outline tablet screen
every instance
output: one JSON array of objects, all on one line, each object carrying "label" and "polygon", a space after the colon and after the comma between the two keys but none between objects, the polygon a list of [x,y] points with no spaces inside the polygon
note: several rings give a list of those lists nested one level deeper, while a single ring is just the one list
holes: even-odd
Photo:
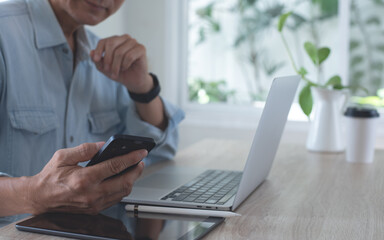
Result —
[{"label": "tablet screen", "polygon": [[156,239],[160,240],[165,239],[199,239],[204,236],[216,226],[222,222],[223,218],[192,217],[171,215],[149,214],[140,214],[134,217],[133,213],[125,212],[123,203],[117,205],[97,215],[70,214],[68,213],[47,213],[36,216],[16,224],[18,230],[34,232],[59,236],[76,238],[81,239],[118,239],[141,240]]}]

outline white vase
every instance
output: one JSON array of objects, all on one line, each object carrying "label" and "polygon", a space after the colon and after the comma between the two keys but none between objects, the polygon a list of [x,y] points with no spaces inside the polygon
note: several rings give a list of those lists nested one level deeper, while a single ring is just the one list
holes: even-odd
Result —
[{"label": "white vase", "polygon": [[342,116],[341,111],[342,101],[345,96],[345,93],[339,90],[333,90],[315,87],[311,88],[314,101],[314,118],[311,124],[307,140],[307,149],[311,151],[322,152],[342,152],[345,148],[345,144],[342,135],[342,126],[341,122]]}]

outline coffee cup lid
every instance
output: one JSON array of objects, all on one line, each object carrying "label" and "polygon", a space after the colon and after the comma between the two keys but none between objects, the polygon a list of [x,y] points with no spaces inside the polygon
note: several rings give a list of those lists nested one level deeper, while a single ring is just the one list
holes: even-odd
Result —
[{"label": "coffee cup lid", "polygon": [[344,115],[348,117],[367,118],[375,118],[380,116],[377,110],[376,109],[368,108],[350,107],[348,107],[345,112]]}]

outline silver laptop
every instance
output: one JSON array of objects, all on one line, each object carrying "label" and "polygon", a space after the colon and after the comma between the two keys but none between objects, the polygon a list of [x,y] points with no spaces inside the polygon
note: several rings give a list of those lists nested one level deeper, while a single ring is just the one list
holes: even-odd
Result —
[{"label": "silver laptop", "polygon": [[296,92],[300,78],[297,76],[288,76],[274,79],[261,117],[254,138],[243,172],[234,171],[197,169],[187,167],[173,166],[164,168],[136,182],[130,195],[125,198],[121,201],[133,204],[165,206],[222,210],[235,210],[266,178],[271,168],[287,119],[288,114]]}]

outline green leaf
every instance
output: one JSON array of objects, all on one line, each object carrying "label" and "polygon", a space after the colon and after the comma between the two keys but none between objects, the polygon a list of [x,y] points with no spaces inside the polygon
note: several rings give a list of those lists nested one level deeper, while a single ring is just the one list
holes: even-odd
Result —
[{"label": "green leaf", "polygon": [[376,25],[380,25],[380,23],[381,23],[379,18],[375,16],[372,17],[366,20],[366,24],[369,25],[369,24]]},{"label": "green leaf", "polygon": [[382,0],[373,0],[373,2],[377,5],[379,5],[383,6],[384,5],[384,1]]},{"label": "green leaf", "polygon": [[357,56],[356,56],[351,59],[350,66],[353,67],[354,67],[362,62],[363,62],[363,56],[359,56],[361,55]]},{"label": "green leaf", "polygon": [[289,13],[282,14],[279,19],[278,24],[278,31],[281,32],[282,32],[283,29],[286,21],[288,17],[293,13],[291,12],[287,12]]},{"label": "green leaf", "polygon": [[313,5],[314,4],[318,4],[319,7],[321,11],[320,12],[322,16],[328,17],[337,15],[338,11],[338,1],[336,0],[312,0]]},{"label": "green leaf", "polygon": [[264,14],[268,15],[269,17],[274,19],[275,18],[279,17],[283,13],[285,6],[284,4],[280,3],[274,3],[269,6],[264,10]]},{"label": "green leaf", "polygon": [[293,24],[288,27],[294,31],[295,31],[299,28],[304,24],[308,22],[308,20],[301,15],[300,15],[296,13],[292,13],[291,17],[293,21]]},{"label": "green leaf", "polygon": [[243,34],[240,34],[236,39],[233,45],[233,47],[237,48],[238,47],[245,41],[247,36]]},{"label": "green leaf", "polygon": [[381,72],[384,68],[384,66],[382,62],[374,62],[372,63],[371,64],[371,68],[372,70],[376,70]]},{"label": "green leaf", "polygon": [[215,33],[216,33],[220,32],[221,28],[221,27],[220,23],[214,20],[211,20],[210,22],[212,31]]},{"label": "green leaf", "polygon": [[285,64],[284,62],[278,62],[276,63],[271,61],[267,58],[265,58],[262,64],[265,72],[268,76],[272,76],[275,72],[282,68]]},{"label": "green leaf", "polygon": [[360,46],[360,42],[356,40],[351,40],[350,43],[350,50],[352,51],[356,49]]},{"label": "green leaf", "polygon": [[199,31],[199,38],[197,42],[196,41],[196,46],[204,42],[205,42],[206,38],[205,28],[204,30],[204,28],[200,28]]},{"label": "green leaf", "polygon": [[384,52],[384,45],[379,45],[375,48],[378,50],[382,52]]},{"label": "green leaf", "polygon": [[299,75],[303,78],[308,74],[307,70],[303,67],[301,67],[298,72]]},{"label": "green leaf", "polygon": [[252,6],[253,5],[258,1],[256,0],[246,0],[248,5]]},{"label": "green leaf", "polygon": [[358,72],[354,72],[352,76],[352,80],[357,83],[359,83],[362,79],[364,76],[364,72],[362,71],[356,71]]},{"label": "green leaf", "polygon": [[340,84],[339,85],[335,85],[334,84],[333,89],[337,90],[341,90],[346,88],[350,88],[348,86],[346,87]]},{"label": "green leaf", "polygon": [[299,103],[301,108],[305,115],[309,117],[309,116],[312,111],[313,104],[313,100],[311,90],[311,86],[312,85],[308,84],[300,91],[299,98]]},{"label": "green leaf", "polygon": [[342,82],[340,76],[337,75],[332,77],[327,81],[328,82],[324,85],[327,86],[333,86],[337,87],[342,85]]},{"label": "green leaf", "polygon": [[215,6],[215,3],[211,3],[206,6],[201,8],[200,8],[196,10],[196,14],[201,18],[211,18],[212,16],[213,10]]},{"label": "green leaf", "polygon": [[324,48],[320,48],[318,51],[318,61],[319,61],[318,63],[319,65],[324,61],[327,59],[330,54],[331,50],[329,48],[325,47]]},{"label": "green leaf", "polygon": [[313,43],[309,42],[305,42],[304,47],[308,55],[312,60],[315,65],[318,65],[318,53],[317,49]]}]

